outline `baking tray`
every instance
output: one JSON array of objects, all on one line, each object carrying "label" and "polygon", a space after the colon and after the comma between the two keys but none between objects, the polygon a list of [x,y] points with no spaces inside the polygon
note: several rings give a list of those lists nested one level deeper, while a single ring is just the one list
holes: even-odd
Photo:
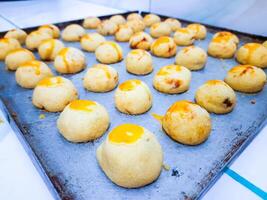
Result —
[{"label": "baking tray", "polygon": [[[114,90],[106,93],[95,93],[85,90],[82,85],[82,81],[85,71],[72,75],[62,75],[71,80],[77,88],[81,99],[89,99],[97,101],[106,107],[110,115],[111,123],[108,132],[116,126],[126,122],[138,124],[147,128],[154,133],[163,147],[164,157],[164,164],[170,166],[170,170],[163,170],[158,180],[150,185],[137,189],[126,189],[113,184],[99,168],[95,155],[96,149],[108,134],[93,142],[75,144],[67,141],[57,132],[56,123],[59,113],[49,113],[35,108],[31,102],[32,90],[23,89],[15,84],[14,72],[5,71],[4,63],[0,62],[0,95],[14,120],[33,150],[62,199],[194,199],[201,197],[221,173],[225,165],[229,163],[255,136],[266,122],[267,110],[267,86],[260,93],[252,94],[237,93],[237,104],[233,112],[225,115],[219,115],[211,114],[212,122],[212,133],[206,142],[197,146],[188,146],[177,143],[172,140],[162,131],[161,126],[151,115],[151,113],[164,114],[168,107],[176,101],[184,99],[193,101],[196,89],[208,79],[223,79],[229,69],[238,63],[233,59],[227,59],[223,60],[209,57],[206,67],[202,70],[192,72],[192,78],[190,90],[182,94],[170,95],[159,93],[152,87],[152,78],[161,66],[174,63],[174,57],[170,59],[153,57],[154,70],[151,74],[144,76],[136,76],[126,72],[124,61],[112,65],[119,73],[119,83],[129,79],[139,79],[147,83],[153,95],[153,107],[144,115],[132,116],[120,113],[114,107]],[[208,31],[207,38],[203,41],[196,41],[195,44],[207,50],[208,43],[214,33],[225,29],[207,25]],[[234,31],[240,39],[240,45],[253,41],[261,42],[266,38]],[[88,68],[97,63],[94,53],[86,53]],[[130,50],[127,43],[120,43],[124,51],[124,58]],[[61,29],[71,23],[81,23],[81,20],[57,24]],[[66,46],[80,47],[79,43],[75,42],[69,43],[65,42]],[[40,114],[44,114],[46,119],[39,119]],[[52,66],[54,63],[48,63],[52,70],[57,74]],[[189,21],[180,20],[185,26]],[[106,38],[112,40],[114,36],[107,36]],[[28,32],[35,28],[27,28]],[[128,16],[129,12],[122,14]],[[102,16],[106,18],[111,16]]]}]

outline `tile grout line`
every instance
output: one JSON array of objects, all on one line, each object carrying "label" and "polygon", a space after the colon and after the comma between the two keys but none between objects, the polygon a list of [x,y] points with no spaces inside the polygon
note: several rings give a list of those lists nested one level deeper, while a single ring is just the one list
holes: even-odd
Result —
[{"label": "tile grout line", "polygon": [[267,199],[267,192],[266,192],[249,181],[234,171],[228,167],[227,166],[224,170],[225,173],[240,184],[245,187],[252,192],[263,199]]},{"label": "tile grout line", "polygon": [[17,28],[21,28],[12,21],[0,14],[0,17],[7,21],[9,23]]}]

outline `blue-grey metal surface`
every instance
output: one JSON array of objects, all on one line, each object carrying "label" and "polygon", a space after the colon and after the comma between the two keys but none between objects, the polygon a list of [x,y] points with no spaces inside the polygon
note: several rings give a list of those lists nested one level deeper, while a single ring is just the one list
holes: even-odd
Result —
[{"label": "blue-grey metal surface", "polygon": [[[210,79],[224,79],[227,71],[238,63],[233,59],[222,60],[208,57],[207,65],[203,70],[192,72],[192,78],[190,90],[182,94],[170,95],[159,93],[152,87],[152,79],[154,75],[162,66],[174,63],[174,57],[169,59],[153,57],[154,72],[145,76],[136,76],[126,72],[124,61],[112,65],[119,73],[119,83],[129,79],[139,79],[147,83],[153,95],[153,107],[144,115],[132,116],[120,113],[114,107],[114,91],[106,93],[95,93],[85,90],[82,85],[82,79],[86,70],[73,75],[63,75],[71,80],[78,89],[80,98],[94,100],[105,106],[110,114],[111,124],[107,132],[119,124],[127,122],[138,124],[147,128],[154,133],[163,147],[165,164],[170,166],[170,171],[163,170],[158,180],[150,185],[137,189],[126,189],[115,185],[106,177],[97,164],[95,153],[98,146],[105,138],[107,134],[93,142],[77,144],[68,142],[57,132],[56,123],[59,113],[49,113],[35,108],[31,102],[32,90],[23,89],[16,85],[14,73],[5,70],[4,62],[0,62],[0,94],[11,113],[24,133],[27,140],[37,155],[55,186],[63,198],[86,199],[189,199],[198,197],[203,190],[208,187],[209,183],[222,169],[244,142],[254,137],[259,127],[267,117],[267,86],[258,94],[247,94],[237,93],[237,104],[233,112],[225,115],[217,115],[211,114],[212,120],[212,134],[206,142],[197,146],[188,146],[177,143],[164,134],[159,123],[152,117],[150,113],[164,114],[168,107],[177,100],[185,99],[194,101],[194,95],[197,88],[206,81]],[[209,29],[207,37],[204,41],[196,41],[195,44],[207,50],[208,43],[214,33],[214,29]],[[97,62],[93,53],[85,52],[88,68]],[[253,40],[248,37],[239,34],[240,45]],[[130,50],[127,43],[120,43],[124,51],[124,58]],[[79,43],[65,43],[67,46],[80,47]],[[39,114],[45,114],[45,119],[40,119]],[[114,40],[113,36],[108,36],[107,39]],[[55,73],[52,63],[48,63]],[[255,100],[255,104],[250,103]]]}]

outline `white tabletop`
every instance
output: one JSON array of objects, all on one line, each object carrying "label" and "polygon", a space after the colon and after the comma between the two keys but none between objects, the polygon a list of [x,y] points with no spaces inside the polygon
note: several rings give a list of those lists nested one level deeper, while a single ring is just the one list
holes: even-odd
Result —
[{"label": "white tabletop", "polygon": [[[267,180],[266,182],[267,173],[265,169],[267,168],[267,147],[266,143],[267,139],[267,128],[266,126],[232,165],[228,169],[203,198],[206,200],[221,199],[243,199],[254,200],[263,198],[267,199]],[[41,199],[52,199],[52,197],[25,151],[14,133],[5,120],[3,113],[0,110],[0,119],[5,122],[0,124],[0,199],[4,199],[13,200],[18,199],[22,200]],[[110,14],[120,12],[123,10],[97,5],[84,0],[62,0],[50,1],[38,0],[40,1],[12,2],[8,2],[0,3],[0,31],[6,30],[14,28],[14,24],[19,27],[23,27],[35,26],[47,23],[53,23],[70,20],[78,19],[89,16]],[[122,9],[137,9],[136,5],[142,6],[146,11],[149,7],[147,1],[139,1],[135,5],[135,1],[129,0],[127,5],[125,2],[120,5]],[[181,17],[186,16],[190,18],[188,11],[191,7],[186,3],[177,7],[168,5],[172,8],[181,11]],[[163,3],[159,0],[154,4],[152,4],[153,11],[157,11],[165,14]],[[244,5],[241,10],[237,12],[240,16],[247,9],[248,5]],[[251,6],[255,0],[247,0],[246,2]],[[115,6],[118,1],[109,1],[111,5]],[[230,20],[237,17],[236,12],[231,19],[228,15],[227,19]],[[199,0],[189,0],[188,2],[195,2],[199,2]],[[101,0],[100,3],[107,3],[108,1]],[[20,9],[20,15],[16,14]],[[206,14],[202,13],[205,19]],[[169,13],[173,12],[171,8]],[[257,29],[258,33],[262,31]],[[267,34],[267,30],[263,33]],[[215,23],[210,19],[210,22]],[[196,8],[191,6],[195,10]]]}]

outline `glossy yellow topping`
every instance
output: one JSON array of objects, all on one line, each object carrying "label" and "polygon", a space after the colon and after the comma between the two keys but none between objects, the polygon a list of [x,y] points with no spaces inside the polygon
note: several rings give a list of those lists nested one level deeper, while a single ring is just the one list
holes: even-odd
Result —
[{"label": "glossy yellow topping", "polygon": [[139,80],[134,79],[132,80],[128,80],[119,85],[119,89],[123,91],[130,91],[136,88],[136,86],[141,85],[142,82]]},{"label": "glossy yellow topping", "polygon": [[157,74],[157,75],[162,76],[169,75],[173,73],[174,72],[178,72],[182,70],[181,66],[177,65],[167,65],[169,66],[165,66],[160,69]]},{"label": "glossy yellow topping", "polygon": [[48,39],[44,40],[41,44],[41,45],[44,44],[48,44],[47,48],[45,52],[45,59],[49,59],[51,56],[54,50],[55,46],[55,39]]},{"label": "glossy yellow topping", "polygon": [[92,37],[88,34],[86,34],[82,36],[81,40],[88,40],[93,41]]},{"label": "glossy yellow topping", "polygon": [[30,51],[26,49],[22,48],[17,48],[19,49],[14,49],[10,51],[9,52],[8,54],[16,53],[21,52],[25,52],[26,54],[26,52],[30,54],[31,54],[32,59],[36,59],[35,58],[34,54]]},{"label": "glossy yellow topping", "polygon": [[215,36],[214,38],[213,36],[212,42],[220,43],[225,42],[230,42],[228,41],[236,42],[234,38],[235,36],[230,32],[218,32]]},{"label": "glossy yellow topping", "polygon": [[70,108],[74,110],[84,111],[89,112],[93,111],[93,107],[96,106],[96,102],[88,100],[76,100],[72,101],[69,105]]},{"label": "glossy yellow topping", "polygon": [[110,133],[108,137],[109,141],[116,143],[120,143],[131,144],[135,142],[139,139],[141,138],[141,137],[144,133],[144,128],[140,126],[133,124],[123,124],[114,128]]},{"label": "glossy yellow topping", "polygon": [[180,28],[175,31],[177,32],[188,34],[189,33],[189,29],[187,28]]},{"label": "glossy yellow topping", "polygon": [[95,67],[104,71],[106,76],[106,77],[110,79],[111,77],[110,71],[109,70],[107,66],[102,64],[97,64],[92,67]]},{"label": "glossy yellow topping", "polygon": [[194,46],[188,46],[189,47],[185,47],[183,50],[184,53],[186,53],[190,50],[196,47]]},{"label": "glossy yellow topping", "polygon": [[41,62],[36,60],[31,60],[33,61],[28,61],[19,66],[19,67],[23,67],[28,68],[26,67],[34,68],[35,72],[36,75],[40,75],[41,73],[41,68],[40,70]]},{"label": "glossy yellow topping", "polygon": [[221,84],[225,83],[221,80],[209,80],[205,83],[211,85]]},{"label": "glossy yellow topping", "polygon": [[248,73],[251,72],[249,73],[254,73],[255,69],[254,71],[254,66],[250,65],[239,65],[237,66],[236,66],[229,70],[230,73],[239,73],[239,75],[243,75]]},{"label": "glossy yellow topping", "polygon": [[115,49],[118,56],[118,60],[121,60],[122,58],[122,53],[117,43],[116,43],[112,41],[108,41],[104,43],[111,45],[114,49]]},{"label": "glossy yellow topping", "polygon": [[69,50],[70,49],[66,47],[62,49],[61,49],[58,54],[59,55],[62,57],[64,64],[67,69],[67,72],[69,67],[67,66],[69,65],[67,59],[67,54]]},{"label": "glossy yellow topping", "polygon": [[186,27],[196,32],[197,34],[200,30],[202,25],[198,24],[191,24]]},{"label": "glossy yellow topping", "polygon": [[160,37],[156,40],[155,41],[152,45],[153,47],[151,48],[155,48],[162,44],[167,43],[169,43],[171,40],[171,38],[166,36],[161,36],[163,37]]},{"label": "glossy yellow topping", "polygon": [[178,101],[173,104],[172,105],[167,111],[167,114],[170,114],[174,112],[182,112],[187,113],[185,112],[190,112],[191,110],[190,106],[192,105],[196,105],[195,104],[189,101],[183,100],[182,101]]},{"label": "glossy yellow topping", "polygon": [[41,80],[38,84],[38,86],[49,87],[54,87],[58,86],[63,83],[63,79],[61,77],[57,76],[58,77],[48,77]]},{"label": "glossy yellow topping", "polygon": [[244,45],[243,48],[245,48],[248,52],[246,59],[247,62],[249,63],[253,54],[254,53],[256,49],[260,48],[262,45],[258,43],[248,43]]},{"label": "glossy yellow topping", "polygon": [[8,38],[1,38],[0,41],[2,43],[9,43],[10,39]]}]

